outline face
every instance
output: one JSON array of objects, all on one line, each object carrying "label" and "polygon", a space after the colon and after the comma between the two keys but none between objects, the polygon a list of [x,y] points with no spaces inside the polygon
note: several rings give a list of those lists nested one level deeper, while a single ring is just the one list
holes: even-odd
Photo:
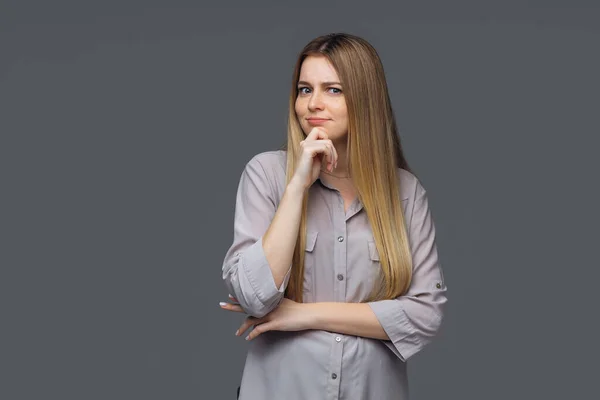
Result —
[{"label": "face", "polygon": [[346,137],[348,128],[348,120],[346,103],[338,75],[325,56],[309,56],[302,62],[298,85],[298,94],[295,104],[295,111],[304,132],[308,135],[313,128],[317,126],[322,128],[328,135],[330,140],[337,141]]}]

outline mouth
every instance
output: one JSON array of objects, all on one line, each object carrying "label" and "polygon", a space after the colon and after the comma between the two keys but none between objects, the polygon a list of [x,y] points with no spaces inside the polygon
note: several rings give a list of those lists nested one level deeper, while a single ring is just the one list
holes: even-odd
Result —
[{"label": "mouth", "polygon": [[322,124],[328,121],[329,121],[329,119],[319,118],[307,118],[307,122],[312,125]]}]

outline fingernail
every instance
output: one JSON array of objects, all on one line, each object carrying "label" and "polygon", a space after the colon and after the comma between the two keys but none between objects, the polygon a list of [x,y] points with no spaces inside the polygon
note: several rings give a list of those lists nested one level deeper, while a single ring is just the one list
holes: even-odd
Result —
[{"label": "fingernail", "polygon": [[245,340],[249,340],[249,336],[248,335],[245,339]]},{"label": "fingernail", "polygon": [[233,296],[230,294],[228,294],[228,297],[232,299],[233,299]]},{"label": "fingernail", "polygon": [[236,330],[235,335],[238,336],[239,334],[239,330]]},{"label": "fingernail", "polygon": [[218,304],[222,307],[226,305],[228,303],[222,302],[221,302]]}]

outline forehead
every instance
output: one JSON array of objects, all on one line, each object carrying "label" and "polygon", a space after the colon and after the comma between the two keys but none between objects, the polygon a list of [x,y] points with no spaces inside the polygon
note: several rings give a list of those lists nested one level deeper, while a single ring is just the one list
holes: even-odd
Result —
[{"label": "forehead", "polygon": [[339,81],[338,75],[328,59],[324,56],[308,56],[303,62],[301,67],[299,80],[310,82],[326,82]]}]

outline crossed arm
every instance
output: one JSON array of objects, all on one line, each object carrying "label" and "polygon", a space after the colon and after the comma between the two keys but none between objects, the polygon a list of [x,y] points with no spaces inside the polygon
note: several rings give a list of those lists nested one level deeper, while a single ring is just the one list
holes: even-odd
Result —
[{"label": "crossed arm", "polygon": [[[341,303],[333,302],[311,303],[298,303],[284,297],[278,307],[260,319],[249,315],[244,321],[236,333],[237,337],[253,327],[246,339],[250,340],[269,330],[292,331],[314,329],[384,340],[389,340],[389,338],[369,305],[365,303]],[[244,313],[242,307],[237,304],[237,299],[231,297],[232,303],[220,303],[221,307],[226,310]]]},{"label": "crossed arm", "polygon": [[235,239],[226,256],[223,266],[223,278],[229,291],[234,297],[231,303],[221,303],[221,309],[248,314],[237,333],[241,335],[253,326],[247,340],[271,330],[295,331],[314,329],[382,340],[396,355],[404,360],[421,350],[436,334],[441,324],[446,297],[446,288],[438,258],[435,240],[435,229],[429,208],[425,190],[418,181],[414,181],[408,230],[413,262],[413,274],[408,292],[396,298],[364,303],[297,303],[284,297],[284,292],[290,275],[291,247],[281,244],[282,240],[294,243],[300,212],[299,193],[293,187],[289,187],[278,206],[264,170],[257,160],[253,160],[243,174],[236,202]]}]

